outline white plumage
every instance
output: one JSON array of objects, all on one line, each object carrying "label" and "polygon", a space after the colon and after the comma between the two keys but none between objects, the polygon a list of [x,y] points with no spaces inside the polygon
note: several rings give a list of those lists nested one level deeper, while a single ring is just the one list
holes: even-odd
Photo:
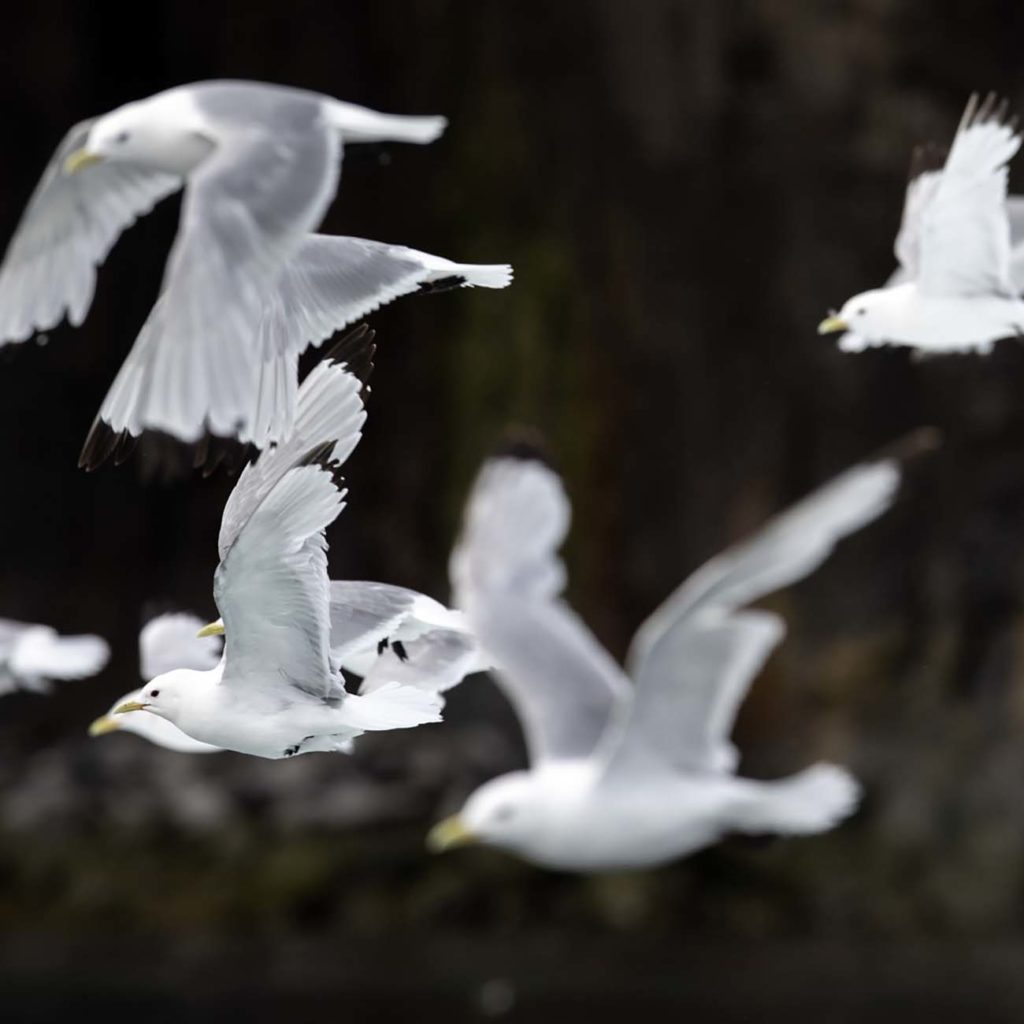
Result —
[{"label": "white plumage", "polygon": [[26,690],[39,693],[49,692],[52,681],[81,679],[100,673],[109,660],[109,646],[101,637],[93,635],[61,636],[51,627],[2,619],[0,623],[0,695],[17,690]]},{"label": "white plumage", "polygon": [[829,829],[855,809],[860,788],[848,772],[832,764],[818,764],[778,782],[759,782],[735,776],[737,756],[728,738],[747,688],[786,630],[778,615],[744,608],[751,602],[814,571],[843,537],[880,515],[892,503],[901,474],[891,458],[853,468],[768,523],[755,536],[714,558],[685,581],[639,629],[628,654],[628,677],[560,597],[566,574],[557,554],[570,522],[569,504],[556,473],[521,449],[486,463],[468,501],[463,533],[452,555],[451,572],[456,598],[524,727],[531,767],[488,782],[470,797],[460,814],[438,825],[430,836],[436,849],[474,840],[502,847],[543,866],[580,871],[646,867],[681,857],[734,831],[806,834]]},{"label": "white plumage", "polygon": [[[343,340],[309,377],[300,390],[295,429],[288,441],[265,453],[243,471],[225,507],[218,545],[221,559],[213,590],[227,640],[222,665],[209,672],[179,670],[157,677],[138,699],[119,708],[129,714],[160,714],[193,738],[212,745],[274,759],[315,750],[349,750],[352,739],[363,731],[409,727],[440,718],[440,685],[428,685],[430,680],[384,679],[355,696],[346,692],[338,670],[342,662],[334,648],[355,655],[372,645],[382,657],[390,634],[412,626],[417,596],[371,584],[332,585],[328,579],[324,531],[344,507],[345,493],[338,470],[359,440],[365,416],[361,397],[372,356],[372,333],[362,327]],[[384,621],[389,635],[367,639]]]},{"label": "white plumage", "polygon": [[399,246],[312,235],[335,194],[344,143],[392,140],[428,144],[445,130],[444,118],[388,116],[304,90],[247,82],[207,82],[178,87],[74,126],[58,147],[26,209],[0,270],[0,342],[21,342],[67,318],[72,325],[81,324],[93,299],[97,270],[122,231],[167,195],[185,186],[179,233],[169,257],[161,294],[107,396],[80,459],[90,469],[110,454],[113,436],[158,429],[190,443],[207,431],[264,446],[289,434],[296,387],[295,361],[301,351],[385,302],[421,287],[467,285],[504,288],[511,276],[508,266],[466,266]]},{"label": "white plumage", "polygon": [[[203,671],[216,670],[221,658],[221,643],[216,637],[197,637],[203,621],[190,613],[171,613],[155,617],[144,626],[139,635],[140,678],[146,683],[167,672],[182,668]],[[169,721],[156,715],[140,714],[115,715],[114,710],[126,703],[140,700],[142,688],[126,693],[113,703],[108,713],[95,720],[88,729],[91,736],[99,736],[115,731],[132,733],[168,750],[184,753],[212,753],[222,749],[189,737]]]},{"label": "white plumage", "polygon": [[923,148],[916,154],[895,249],[901,268],[885,287],[853,296],[839,311],[819,324],[819,333],[845,332],[839,347],[847,352],[887,344],[911,346],[923,352],[989,351],[996,340],[1024,333],[1024,302],[1019,298],[1021,258],[1013,258],[1007,191],[1008,164],[1020,147],[1021,138],[1014,123],[1006,119],[1007,107],[992,95],[979,105],[976,95],[970,100],[947,157],[933,147]]}]

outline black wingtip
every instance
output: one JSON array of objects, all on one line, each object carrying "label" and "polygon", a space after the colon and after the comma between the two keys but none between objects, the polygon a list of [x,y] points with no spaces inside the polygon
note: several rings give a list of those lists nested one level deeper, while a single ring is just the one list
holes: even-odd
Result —
[{"label": "black wingtip", "polygon": [[336,442],[331,440],[319,444],[310,449],[306,454],[296,461],[295,467],[299,467],[315,465],[320,467],[330,473],[332,481],[338,491],[344,490],[344,480],[341,463],[332,458]]},{"label": "black wingtip", "polygon": [[105,462],[114,452],[118,447],[121,441],[121,433],[114,430],[104,421],[97,416],[90,430],[79,456],[78,463],[78,468],[83,469],[87,472],[92,472]]},{"label": "black wingtip", "polygon": [[421,282],[418,286],[418,292],[426,294],[431,294],[449,291],[459,288],[465,285],[468,279],[461,275],[449,275],[449,276]]},{"label": "black wingtip", "polygon": [[516,426],[507,430],[491,456],[495,458],[508,458],[524,461],[541,463],[548,468],[557,471],[541,431],[532,428]]},{"label": "black wingtip", "polygon": [[136,437],[126,430],[117,431],[98,417],[88,435],[78,460],[78,467],[91,473],[109,460],[116,466],[123,465],[137,450],[140,475],[144,481],[158,480],[165,483],[186,477],[194,470],[199,469],[205,478],[222,468],[232,474],[237,472],[258,453],[251,444],[207,432],[195,443],[186,442],[160,431],[147,431]]},{"label": "black wingtip", "polygon": [[376,352],[375,331],[367,324],[363,323],[346,334],[325,353],[324,359],[331,363],[342,366],[359,380],[366,390],[368,382],[374,368],[373,360]]}]

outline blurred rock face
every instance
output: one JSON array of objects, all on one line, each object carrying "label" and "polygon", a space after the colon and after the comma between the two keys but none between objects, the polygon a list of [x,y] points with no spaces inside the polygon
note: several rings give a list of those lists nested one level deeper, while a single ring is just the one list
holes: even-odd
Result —
[{"label": "blurred rock face", "polygon": [[[0,225],[6,238],[52,147],[71,121],[180,81],[225,75],[287,81],[388,110],[448,113],[452,129],[435,148],[347,154],[341,193],[324,229],[401,242],[471,261],[513,261],[516,284],[502,296],[442,295],[396,305],[373,319],[380,343],[366,440],[346,470],[353,496],[330,541],[334,574],[399,582],[445,596],[445,562],[468,481],[506,422],[530,423],[546,432],[578,511],[569,548],[573,602],[618,654],[639,622],[694,566],[809,488],[907,430],[929,422],[945,432],[945,448],[912,476],[899,509],[852,541],[814,578],[771,601],[789,620],[789,638],[753,689],[737,735],[750,774],[779,775],[818,755],[850,763],[869,786],[864,812],[835,835],[758,852],[727,846],[643,881],[556,882],[496,860],[425,862],[418,846],[425,825],[483,778],[517,764],[521,741],[507,708],[485,687],[463,688],[449,725],[365,743],[354,760],[317,755],[275,765],[228,755],[190,760],[121,736],[90,744],[78,738],[91,718],[133,685],[139,609],[150,600],[209,613],[217,525],[229,479],[141,489],[130,465],[86,478],[72,467],[94,411],[156,292],[174,218],[170,210],[133,230],[110,257],[88,324],[16,353],[0,375],[0,401],[12,442],[0,448],[0,469],[14,496],[0,508],[0,613],[106,635],[118,651],[103,680],[0,705],[0,858],[25,900],[0,905],[0,922],[23,923],[45,893],[55,916],[84,914],[133,858],[181,895],[203,896],[202,920],[213,928],[231,915],[207,890],[231,883],[239,856],[266,871],[261,900],[281,892],[288,928],[316,886],[353,900],[347,921],[456,919],[469,927],[528,920],[763,936],[819,931],[904,935],[1019,931],[1024,835],[1021,561],[1024,550],[1024,348],[1003,342],[992,357],[914,362],[907,353],[879,351],[851,359],[813,331],[828,306],[887,277],[911,146],[922,139],[949,140],[968,92],[996,84],[1023,110],[1019,54],[1024,11],[991,2],[972,5],[968,24],[938,17],[926,1],[822,4],[649,0],[641,4],[339,2],[284,21],[271,3],[255,3],[210,28],[205,4],[150,3],[136,28],[148,51],[120,47],[93,15],[68,2],[17,13],[20,44],[0,72],[13,154],[0,168]],[[214,853],[179,875],[165,851],[179,840]],[[351,867],[379,898],[354,898],[330,865]],[[161,921],[165,906],[136,896],[120,912]],[[86,860],[94,887],[83,897],[73,881]]]}]

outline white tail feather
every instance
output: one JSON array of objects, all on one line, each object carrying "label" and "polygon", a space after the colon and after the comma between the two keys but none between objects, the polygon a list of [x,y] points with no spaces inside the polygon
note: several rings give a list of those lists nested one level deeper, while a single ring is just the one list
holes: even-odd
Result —
[{"label": "white tail feather", "polygon": [[341,710],[347,724],[353,728],[369,731],[409,728],[428,723],[440,721],[443,701],[438,695],[413,687],[392,683],[383,686],[371,693],[363,695],[350,695],[345,698]]},{"label": "white tail feather", "polygon": [[780,781],[759,783],[733,825],[737,830],[752,833],[811,834],[830,830],[855,810],[860,800],[861,786],[846,769],[823,761]]},{"label": "white tail feather", "polygon": [[442,116],[421,116],[389,115],[356,105],[333,100],[328,106],[328,117],[330,122],[341,135],[344,142],[382,142],[393,141],[417,144],[428,144],[436,140],[447,128],[447,119]]}]

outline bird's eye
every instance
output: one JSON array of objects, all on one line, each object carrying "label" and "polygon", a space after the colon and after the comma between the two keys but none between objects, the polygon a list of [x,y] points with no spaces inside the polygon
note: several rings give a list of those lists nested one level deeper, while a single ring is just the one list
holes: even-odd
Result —
[{"label": "bird's eye", "polygon": [[856,315],[861,316],[865,315],[866,311],[866,309],[862,307],[856,311]]},{"label": "bird's eye", "polygon": [[157,689],[155,689],[150,692],[149,696],[155,698],[159,696],[161,692]]},{"label": "bird's eye", "polygon": [[123,144],[127,142],[130,137],[130,133],[127,131],[120,131],[113,139],[114,143],[119,144]]}]

